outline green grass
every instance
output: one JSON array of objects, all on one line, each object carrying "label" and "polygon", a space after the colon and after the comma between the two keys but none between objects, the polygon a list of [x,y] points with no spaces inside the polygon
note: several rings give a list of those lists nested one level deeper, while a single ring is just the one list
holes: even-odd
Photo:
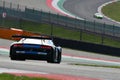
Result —
[{"label": "green grass", "polygon": [[84,66],[90,66],[97,67],[101,67],[112,68],[116,68],[120,69],[120,66],[113,66],[107,65],[103,65],[91,64],[71,64],[71,65]]},{"label": "green grass", "polygon": [[[19,28],[24,30],[33,32],[43,34],[51,35],[63,38],[75,40],[80,40],[86,42],[94,43],[97,44],[101,44],[102,42],[102,38],[101,34],[100,36],[98,35],[87,33],[83,31],[82,32],[69,29],[66,28],[61,26],[52,25],[48,24],[38,23],[27,21],[23,21],[22,19],[21,23],[18,23],[16,20],[15,22],[10,20],[11,21],[7,20],[6,20],[4,24],[4,26],[12,27],[14,26],[15,28]],[[120,49],[120,42],[116,40],[113,40],[109,38],[105,38],[105,36],[103,40],[104,45],[106,45],[115,47],[119,47]],[[21,26],[18,25],[21,24]]]},{"label": "green grass", "polygon": [[17,76],[10,74],[9,74],[4,73],[0,74],[0,80],[51,80],[53,79],[41,78],[34,78],[23,76]]},{"label": "green grass", "polygon": [[108,5],[104,7],[103,7],[102,11],[104,14],[112,19],[117,20],[115,21],[120,21],[120,1],[116,2],[115,2]]}]

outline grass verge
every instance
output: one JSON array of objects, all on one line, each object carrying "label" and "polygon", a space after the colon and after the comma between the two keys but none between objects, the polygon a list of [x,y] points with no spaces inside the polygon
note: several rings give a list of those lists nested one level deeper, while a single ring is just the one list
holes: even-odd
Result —
[{"label": "grass verge", "polygon": [[65,28],[65,27],[53,25],[47,24],[39,23],[28,21],[26,21],[22,20],[21,23],[17,23],[19,22],[12,20],[14,21],[10,20],[8,21],[7,19],[4,24],[4,26],[10,27],[19,28],[24,30],[33,32],[43,34],[51,35],[63,38],[75,40],[80,40],[86,42],[88,42],[98,44],[102,44],[103,42],[103,45],[111,46],[115,47],[119,47],[120,49],[120,41],[109,38],[103,37],[102,35],[98,35],[87,33],[83,31],[78,31],[70,29]]},{"label": "grass verge", "polygon": [[108,4],[108,5],[103,7],[102,11],[106,16],[110,17],[110,18],[120,22],[120,1],[116,1],[118,2],[114,2],[110,4]]},{"label": "grass verge", "polygon": [[34,78],[23,76],[16,76],[11,74],[3,73],[1,74],[0,75],[0,80],[51,80],[53,79],[41,78]]},{"label": "grass verge", "polygon": [[107,65],[109,66],[105,65],[101,65],[91,64],[70,64],[72,65],[85,66],[90,66],[97,67],[101,67],[112,68],[116,68],[120,69],[120,66],[111,66]]}]

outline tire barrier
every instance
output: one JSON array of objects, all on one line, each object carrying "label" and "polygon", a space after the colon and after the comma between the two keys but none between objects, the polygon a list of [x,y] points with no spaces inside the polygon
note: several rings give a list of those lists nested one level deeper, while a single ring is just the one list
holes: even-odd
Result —
[{"label": "tire barrier", "polygon": [[120,48],[112,47],[98,44],[96,44],[85,42],[72,40],[59,38],[58,37],[54,37],[54,39],[53,39],[55,44],[58,45],[62,46],[63,47],[74,49],[81,50],[85,51],[98,53],[103,54],[115,56],[120,56]]}]

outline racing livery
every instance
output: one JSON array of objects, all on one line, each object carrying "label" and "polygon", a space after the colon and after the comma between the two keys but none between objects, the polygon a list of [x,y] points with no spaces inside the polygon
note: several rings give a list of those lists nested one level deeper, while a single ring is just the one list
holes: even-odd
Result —
[{"label": "racing livery", "polygon": [[95,18],[99,19],[103,19],[103,15],[99,13],[95,13],[94,16]]},{"label": "racing livery", "polygon": [[28,59],[39,60],[45,60],[49,63],[60,63],[61,61],[61,57],[62,49],[59,45],[58,47],[54,45],[53,40],[52,42],[52,38],[50,38],[42,36],[38,37],[34,36],[15,36],[17,35],[11,37],[18,38],[22,38],[17,42],[15,42],[11,44],[10,49],[10,56],[11,60],[24,60]]}]

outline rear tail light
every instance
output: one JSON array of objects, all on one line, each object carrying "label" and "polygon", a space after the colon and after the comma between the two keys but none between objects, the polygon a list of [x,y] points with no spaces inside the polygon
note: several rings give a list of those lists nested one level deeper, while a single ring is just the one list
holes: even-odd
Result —
[{"label": "rear tail light", "polygon": [[17,47],[23,47],[23,45],[21,44],[15,44],[12,46]]},{"label": "rear tail light", "polygon": [[42,45],[41,48],[44,49],[51,49],[51,46],[46,46]]}]

